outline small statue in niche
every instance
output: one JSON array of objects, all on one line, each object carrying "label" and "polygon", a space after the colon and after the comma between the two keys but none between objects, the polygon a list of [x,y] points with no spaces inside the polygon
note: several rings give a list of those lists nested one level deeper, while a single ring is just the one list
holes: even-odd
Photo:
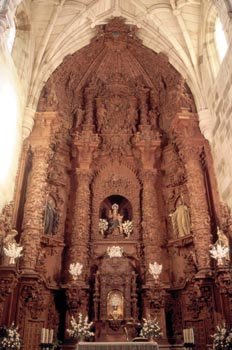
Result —
[{"label": "small statue in niche", "polygon": [[171,217],[172,221],[173,230],[175,234],[179,237],[182,237],[190,234],[190,216],[188,207],[187,207],[184,202],[182,194],[177,200],[176,203],[176,208],[174,212],[168,215]]},{"label": "small statue in niche", "polygon": [[21,253],[24,248],[17,243],[15,238],[18,234],[17,230],[13,229],[10,229],[3,239],[3,243],[4,259],[3,259],[4,264],[15,264],[15,259],[20,257],[21,256],[23,255]]},{"label": "small statue in niche", "polygon": [[44,233],[50,235],[54,234],[57,232],[58,226],[59,216],[55,206],[55,203],[52,197],[49,197],[46,204],[44,214]]},{"label": "small statue in niche", "polygon": [[[129,220],[123,221],[124,215],[119,214],[119,205],[115,203],[112,206],[112,210],[109,210],[109,212],[108,216],[105,214],[102,215],[106,218],[100,218],[99,221],[99,231],[104,238],[107,238],[108,235],[112,235],[117,236],[121,234],[123,234],[125,238],[129,239],[133,231],[133,222]],[[128,215],[124,213],[126,217]]]},{"label": "small statue in niche", "polygon": [[112,210],[109,211],[109,232],[110,234],[115,232],[115,229],[119,229],[119,232],[122,233],[123,233],[122,223],[123,217],[123,216],[119,214],[118,209],[119,207],[115,202],[112,206]]}]

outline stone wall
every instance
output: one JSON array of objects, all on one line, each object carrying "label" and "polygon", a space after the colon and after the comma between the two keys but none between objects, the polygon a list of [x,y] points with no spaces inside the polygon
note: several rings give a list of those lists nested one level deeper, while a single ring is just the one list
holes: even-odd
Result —
[{"label": "stone wall", "polygon": [[21,129],[22,107],[20,97],[20,86],[16,69],[10,53],[7,46],[8,31],[12,24],[16,7],[20,1],[12,0],[8,2],[4,2],[0,7],[0,87],[0,162],[1,166],[0,181],[0,211],[8,202],[12,200],[13,196],[15,179],[18,166],[18,162],[21,146]]},{"label": "stone wall", "polygon": [[211,144],[219,192],[221,199],[227,203],[232,209],[232,159],[231,155],[232,143],[232,58],[232,23],[231,14],[228,7],[226,7],[224,1],[216,1],[215,5],[221,19],[229,45],[227,53],[220,65],[218,72],[215,77],[210,76],[210,60],[207,60],[206,53],[203,57],[203,77],[202,85],[203,85],[209,110],[211,111],[212,118],[211,122],[212,134]]}]

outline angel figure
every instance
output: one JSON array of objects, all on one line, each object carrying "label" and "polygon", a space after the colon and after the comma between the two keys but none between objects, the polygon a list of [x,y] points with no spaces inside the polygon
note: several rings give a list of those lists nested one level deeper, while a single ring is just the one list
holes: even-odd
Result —
[{"label": "angel figure", "polygon": [[8,233],[3,239],[3,247],[4,255],[11,259],[7,259],[6,264],[9,260],[9,264],[15,264],[15,259],[18,258],[23,255],[21,253],[23,249],[23,247],[18,244],[15,239],[15,235],[16,237],[18,233],[17,230],[13,229],[11,229]]}]

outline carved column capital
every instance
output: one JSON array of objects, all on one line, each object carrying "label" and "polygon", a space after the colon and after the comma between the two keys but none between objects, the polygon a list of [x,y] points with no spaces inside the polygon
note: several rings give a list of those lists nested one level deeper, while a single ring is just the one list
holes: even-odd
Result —
[{"label": "carved column capital", "polygon": [[34,125],[34,120],[36,111],[35,109],[28,106],[25,109],[24,114],[22,130],[22,134],[23,140],[27,138],[31,133]]},{"label": "carved column capital", "polygon": [[90,168],[92,162],[93,152],[96,150],[100,143],[100,139],[98,135],[92,132],[94,131],[91,130],[84,130],[80,133],[76,133],[75,137],[74,138],[74,144],[78,152],[78,159],[79,167],[84,170],[85,168],[86,170]]},{"label": "carved column capital", "polygon": [[213,130],[214,122],[211,112],[207,108],[200,111],[198,111],[199,119],[199,125],[202,133],[206,139],[210,142],[212,142],[212,134]]}]

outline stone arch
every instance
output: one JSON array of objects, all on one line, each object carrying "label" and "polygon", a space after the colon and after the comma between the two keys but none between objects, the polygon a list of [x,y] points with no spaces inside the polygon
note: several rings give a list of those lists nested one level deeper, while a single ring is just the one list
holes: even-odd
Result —
[{"label": "stone arch", "polygon": [[[33,58],[32,55],[33,49],[32,51],[31,32],[31,26],[28,11],[23,1],[17,8],[15,18],[15,26],[16,30],[14,43],[12,51],[12,55],[18,74],[19,78],[22,82],[24,84],[29,80],[31,72],[31,66]],[[27,91],[28,86],[24,85],[25,90]]]},{"label": "stone arch", "polygon": [[205,27],[203,35],[204,42],[205,44],[205,48],[206,58],[209,64],[210,74],[213,82],[216,77],[220,67],[220,63],[215,40],[215,26],[218,15],[217,11],[214,5],[212,3],[206,14],[206,18]]}]

